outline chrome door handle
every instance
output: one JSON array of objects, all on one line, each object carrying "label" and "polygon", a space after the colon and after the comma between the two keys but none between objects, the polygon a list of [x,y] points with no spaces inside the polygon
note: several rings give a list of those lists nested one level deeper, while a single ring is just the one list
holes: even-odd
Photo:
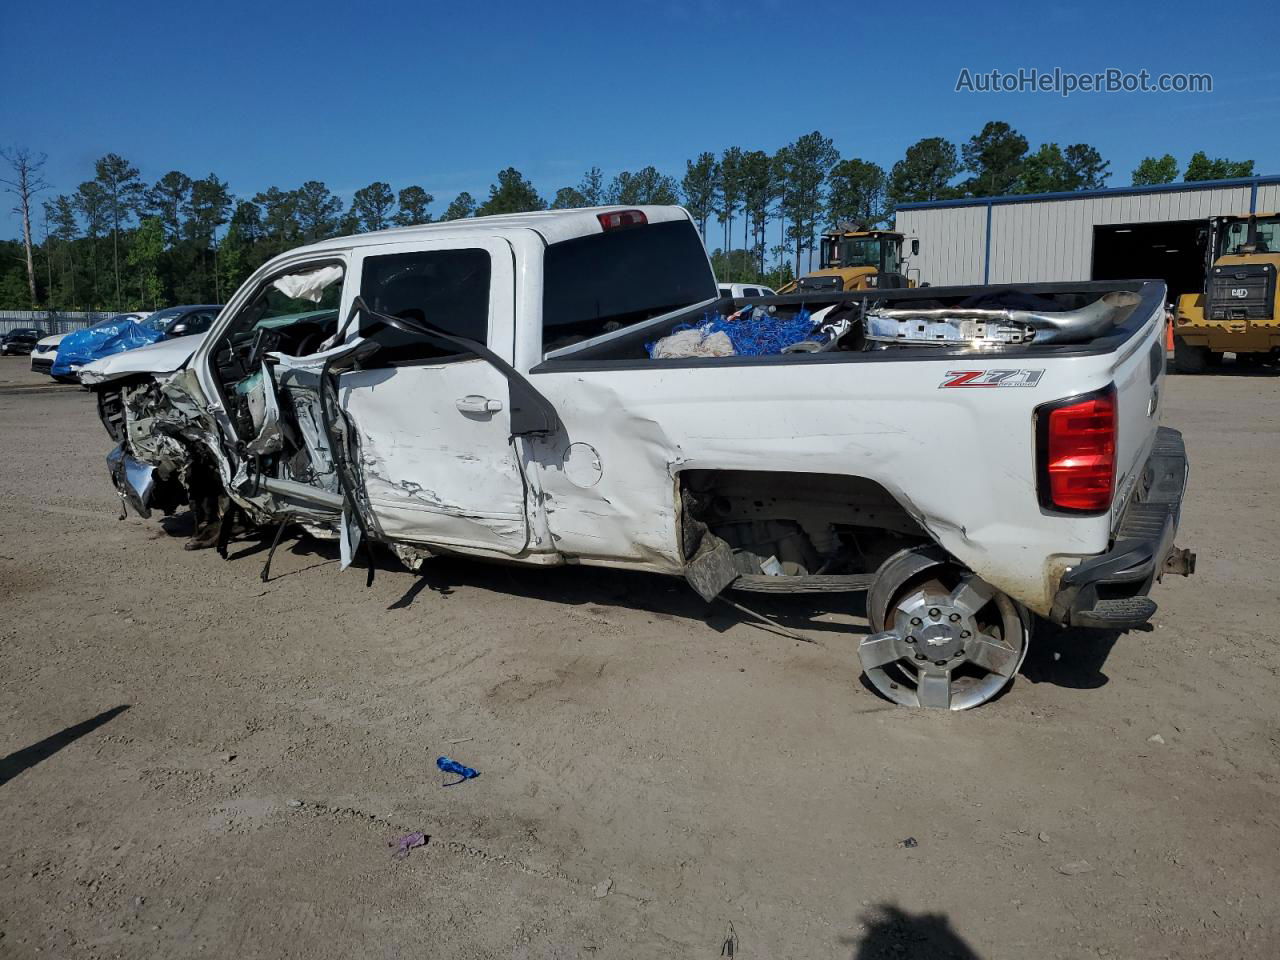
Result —
[{"label": "chrome door handle", "polygon": [[500,412],[503,408],[502,401],[477,395],[470,395],[456,400],[455,404],[458,410],[464,413],[472,413],[479,414]]}]

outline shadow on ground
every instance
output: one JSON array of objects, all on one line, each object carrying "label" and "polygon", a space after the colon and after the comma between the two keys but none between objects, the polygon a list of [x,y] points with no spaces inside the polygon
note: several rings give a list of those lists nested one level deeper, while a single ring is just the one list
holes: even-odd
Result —
[{"label": "shadow on ground", "polygon": [[861,919],[867,932],[860,937],[840,938],[841,945],[855,947],[851,960],[980,960],[979,954],[956,933],[945,915],[922,913],[914,915],[893,904],[880,904]]},{"label": "shadow on ground", "polygon": [[[425,590],[446,597],[461,589],[482,589],[572,606],[591,605],[622,607],[653,616],[703,622],[720,633],[749,618],[724,602],[705,603],[682,578],[661,575],[572,565],[552,568],[518,568],[443,556],[426,562],[413,585],[390,607],[397,610],[410,606]],[[791,598],[727,591],[724,597],[790,630],[845,634],[855,638],[865,632],[865,627],[818,619],[830,613],[863,618],[865,607],[863,594],[797,595]]]},{"label": "shadow on ground", "polygon": [[[590,605],[623,607],[658,618],[671,618],[704,622],[719,633],[751,618],[721,602],[705,603],[682,578],[585,566],[536,567],[487,563],[466,558],[441,556],[427,560],[413,582],[388,609],[396,610],[410,608],[425,591],[447,598],[462,589],[479,589],[573,606]],[[725,597],[790,630],[845,634],[855,639],[866,632],[865,626],[819,619],[828,614],[865,618],[864,594],[826,594],[785,597],[727,591]],[[297,527],[288,529],[278,549],[294,556],[314,556],[322,561],[313,567],[338,561],[338,543],[298,534]],[[264,562],[275,532],[273,527],[237,533],[228,546],[228,561],[256,558]],[[373,551],[374,571],[404,575],[405,567],[388,551],[379,547]],[[186,513],[162,520],[165,531],[174,536],[185,536],[191,528]],[[367,552],[361,549],[353,565],[364,568],[369,561]],[[292,574],[272,574],[268,583]]]},{"label": "shadow on ground", "polygon": [[[1033,683],[1047,683],[1072,689],[1096,689],[1108,683],[1109,679],[1102,669],[1117,640],[1125,634],[1120,631],[1077,627],[1065,628],[1047,621],[1038,621],[1021,672],[1022,676]],[[1152,628],[1148,625],[1132,632],[1149,632]]]},{"label": "shadow on ground", "polygon": [[[660,619],[700,621],[719,633],[753,619],[722,602],[705,603],[680,577],[582,566],[538,567],[488,563],[463,557],[440,556],[427,560],[405,591],[387,609],[396,610],[411,608],[425,592],[446,599],[461,590],[484,590],[569,606],[622,607]],[[1117,631],[1064,627],[1040,620],[1019,674],[1032,683],[1046,683],[1073,689],[1097,689],[1110,681],[1102,668],[1121,633]],[[727,591],[724,596],[788,630],[846,636],[852,645],[869,631],[865,623],[848,623],[849,618],[866,621],[865,594],[765,595]],[[296,570],[271,574],[268,583],[338,562],[338,543],[308,536],[291,526],[277,549],[298,557],[315,557],[317,562]],[[238,532],[229,545],[228,561],[265,560],[275,532],[274,526]],[[406,569],[389,551],[377,546],[372,554],[375,571],[404,576]],[[165,532],[173,536],[188,536],[192,527],[188,513],[162,519]],[[360,549],[354,565],[364,568],[369,561],[369,552]],[[840,616],[838,621],[821,619],[830,613]],[[881,696],[864,678],[865,688]]]},{"label": "shadow on ground", "polygon": [[38,742],[0,759],[0,786],[32,767],[44,761],[75,741],[108,722],[121,713],[128,709],[130,705],[124,704],[107,710],[89,719],[69,727]]}]

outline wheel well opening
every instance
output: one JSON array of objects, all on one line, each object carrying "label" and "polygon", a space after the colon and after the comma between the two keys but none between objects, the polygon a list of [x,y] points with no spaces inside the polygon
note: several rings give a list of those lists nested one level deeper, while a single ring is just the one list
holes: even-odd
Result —
[{"label": "wheel well opening", "polygon": [[707,532],[725,541],[731,548],[738,573],[801,576],[871,573],[891,554],[908,546],[933,541],[927,532],[901,505],[886,488],[872,479],[855,476],[801,472],[692,469],[679,473],[684,559],[693,557]]}]

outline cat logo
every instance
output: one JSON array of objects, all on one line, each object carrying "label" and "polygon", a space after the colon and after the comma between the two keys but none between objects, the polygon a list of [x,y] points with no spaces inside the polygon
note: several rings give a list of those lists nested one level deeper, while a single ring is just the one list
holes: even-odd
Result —
[{"label": "cat logo", "polygon": [[1232,288],[1230,292],[1233,298],[1244,299],[1248,297],[1250,292],[1248,288]]},{"label": "cat logo", "polygon": [[1043,374],[1043,369],[1018,369],[1014,370],[982,370],[961,371],[957,370],[947,371],[939,388],[985,388],[1008,387],[1033,387],[1037,386]]}]

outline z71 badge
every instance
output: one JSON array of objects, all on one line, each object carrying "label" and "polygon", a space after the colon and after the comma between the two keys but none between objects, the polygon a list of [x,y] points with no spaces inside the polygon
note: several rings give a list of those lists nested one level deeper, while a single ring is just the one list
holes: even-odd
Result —
[{"label": "z71 badge", "polygon": [[1043,376],[1044,369],[1019,369],[1017,370],[947,371],[940,388],[956,388],[1035,387]]}]

